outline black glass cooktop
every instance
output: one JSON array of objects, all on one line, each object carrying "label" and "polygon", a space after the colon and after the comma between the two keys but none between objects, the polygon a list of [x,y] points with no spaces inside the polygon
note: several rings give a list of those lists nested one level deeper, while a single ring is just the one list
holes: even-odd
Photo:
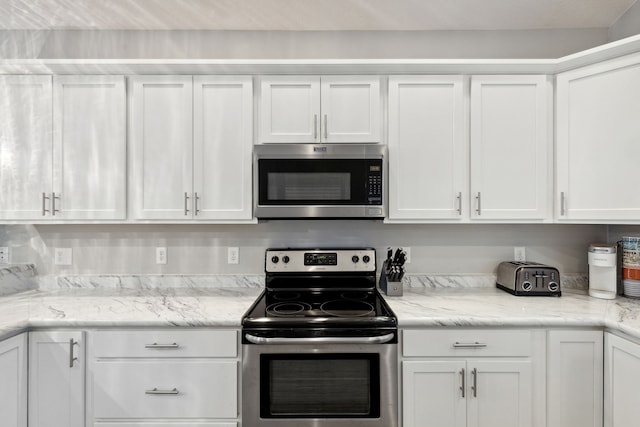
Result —
[{"label": "black glass cooktop", "polygon": [[338,325],[345,327],[356,324],[360,327],[380,325],[387,326],[396,325],[395,316],[381,296],[376,290],[297,291],[293,290],[266,290],[249,310],[243,319],[243,327],[276,327],[280,326],[291,327],[297,326],[302,327],[316,326],[330,327]]}]

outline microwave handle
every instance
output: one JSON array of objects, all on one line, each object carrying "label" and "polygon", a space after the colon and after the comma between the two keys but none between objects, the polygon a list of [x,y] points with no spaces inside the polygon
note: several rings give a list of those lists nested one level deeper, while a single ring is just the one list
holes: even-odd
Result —
[{"label": "microwave handle", "polygon": [[396,336],[393,332],[385,335],[372,337],[350,337],[346,338],[338,337],[322,337],[300,338],[271,338],[259,337],[249,334],[245,334],[245,338],[250,342],[254,344],[381,344],[389,342]]}]

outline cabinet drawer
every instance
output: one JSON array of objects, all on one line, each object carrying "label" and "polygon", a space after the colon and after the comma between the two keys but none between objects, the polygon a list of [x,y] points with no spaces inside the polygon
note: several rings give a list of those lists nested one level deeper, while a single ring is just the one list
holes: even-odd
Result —
[{"label": "cabinet drawer", "polygon": [[238,361],[179,361],[146,360],[144,361],[104,361],[94,363],[93,387],[94,419],[121,418],[153,418],[157,419],[194,418],[238,418],[237,403]]},{"label": "cabinet drawer", "polygon": [[531,352],[532,341],[531,332],[527,330],[500,330],[449,329],[445,330],[403,330],[403,356],[433,356],[437,357],[450,356],[529,356]]},{"label": "cabinet drawer", "polygon": [[98,331],[92,334],[93,338],[92,346],[94,358],[134,358],[143,357],[147,358],[220,357],[237,357],[237,332],[233,330],[169,330],[121,331]]},{"label": "cabinet drawer", "polygon": [[92,425],[95,427],[237,427],[239,423],[233,422],[223,422],[191,421],[183,423],[182,422],[174,423],[176,422],[148,421],[143,421],[139,422],[97,422]]}]

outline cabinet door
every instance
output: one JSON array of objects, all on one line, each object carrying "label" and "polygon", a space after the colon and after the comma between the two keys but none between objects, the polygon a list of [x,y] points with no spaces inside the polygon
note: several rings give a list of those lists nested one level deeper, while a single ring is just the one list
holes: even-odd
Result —
[{"label": "cabinet door", "polygon": [[320,79],[316,76],[274,76],[261,79],[260,116],[260,143],[311,143],[320,141]]},{"label": "cabinet door", "polygon": [[29,332],[29,427],[84,427],[84,416],[85,412],[84,403],[84,341],[82,332]]},{"label": "cabinet door", "polygon": [[49,206],[44,197],[49,197],[52,187],[52,85],[50,76],[0,76],[0,219],[47,219]]},{"label": "cabinet door", "polygon": [[471,106],[470,127],[472,219],[510,219],[541,220],[551,215],[548,209],[551,192],[550,184],[551,160],[549,156],[551,139],[548,127],[550,106],[549,84],[546,76],[473,76],[471,86]]},{"label": "cabinet door", "polygon": [[640,405],[638,405],[638,384],[640,384],[640,345],[612,334],[605,333],[605,370],[604,403],[604,427],[632,427],[637,426],[640,419]]},{"label": "cabinet door", "polygon": [[194,213],[196,219],[233,220],[251,220],[252,214],[252,138],[253,133],[252,118],[252,98],[253,94],[251,77],[226,77],[194,77]]},{"label": "cabinet door", "polygon": [[192,154],[193,150],[192,131],[192,76],[135,76],[130,78],[132,159],[132,189],[135,214],[136,219],[192,219]]},{"label": "cabinet door", "polygon": [[321,80],[321,104],[322,122],[321,141],[331,143],[377,143],[381,141],[380,77],[344,76],[323,76]]},{"label": "cabinet door", "polygon": [[465,361],[441,360],[433,360],[431,361],[408,361],[402,362],[402,414],[404,427],[466,427],[465,366]]},{"label": "cabinet door", "polygon": [[126,219],[126,98],[124,76],[55,76],[54,81],[54,149],[53,190],[55,199],[53,216],[58,216],[62,219]]},{"label": "cabinet door", "polygon": [[640,192],[638,188],[638,160],[640,156],[640,121],[637,113],[640,109],[640,55],[636,54],[628,57],[561,74],[557,78],[557,151],[556,174],[557,179],[556,208],[556,217],[561,220],[588,220],[605,223],[611,220],[628,220],[637,222],[640,217]]},{"label": "cabinet door", "polygon": [[602,399],[603,393],[603,331],[549,331],[548,335],[547,388],[547,427],[602,427],[603,413]]},{"label": "cabinet door", "polygon": [[485,360],[470,360],[467,365],[468,373],[468,407],[468,427],[532,427],[532,408],[532,374],[530,360]]},{"label": "cabinet door", "polygon": [[464,126],[464,109],[463,78],[459,76],[394,76],[389,78],[389,219],[459,219],[466,214],[466,207],[463,203],[463,197],[467,196],[468,165]]},{"label": "cabinet door", "polygon": [[3,427],[27,427],[27,334],[22,334],[0,342],[0,376],[1,380],[0,393],[0,411]]}]

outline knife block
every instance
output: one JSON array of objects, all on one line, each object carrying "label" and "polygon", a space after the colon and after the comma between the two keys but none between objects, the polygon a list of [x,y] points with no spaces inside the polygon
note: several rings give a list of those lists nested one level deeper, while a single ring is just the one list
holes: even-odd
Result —
[{"label": "knife block", "polygon": [[385,293],[388,296],[403,296],[403,286],[402,281],[390,281],[387,274],[388,272],[387,266],[387,262],[385,261],[380,275],[379,286],[381,291]]}]

